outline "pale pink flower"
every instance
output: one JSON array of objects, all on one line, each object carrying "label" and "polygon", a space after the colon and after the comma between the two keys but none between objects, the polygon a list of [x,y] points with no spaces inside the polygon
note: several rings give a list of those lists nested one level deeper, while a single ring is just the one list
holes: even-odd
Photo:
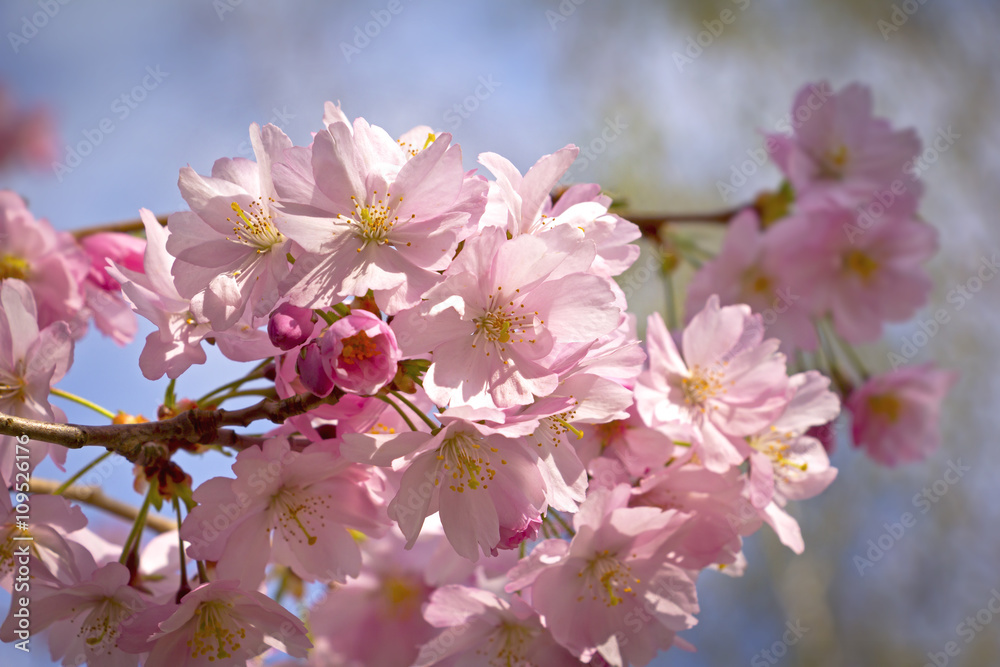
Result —
[{"label": "pale pink flower", "polygon": [[606,278],[586,273],[593,261],[595,247],[588,242],[553,246],[545,239],[524,234],[509,241],[501,229],[491,228],[466,241],[463,250],[449,268],[444,282],[427,293],[421,306],[398,314],[393,323],[404,357],[432,353],[433,362],[424,379],[424,388],[438,405],[466,403],[471,405],[503,408],[531,403],[535,398],[550,395],[558,384],[558,374],[538,363],[557,343],[591,342],[618,327],[620,312]]},{"label": "pale pink flower", "polygon": [[427,137],[432,143],[412,156],[382,129],[356,118],[353,127],[337,117],[326,128],[315,135],[312,147],[286,150],[284,163],[274,165],[275,185],[281,197],[279,208],[286,214],[281,232],[298,243],[307,252],[297,258],[291,274],[280,286],[295,306],[323,307],[350,295],[362,296],[372,289],[379,307],[389,315],[418,303],[422,294],[439,281],[438,271],[448,266],[464,228],[479,218],[485,203],[486,184],[482,179],[465,175],[459,146],[450,146],[451,134]]},{"label": "pale pink flower", "polygon": [[595,271],[603,275],[618,275],[627,269],[639,255],[639,247],[631,243],[639,238],[641,233],[637,226],[608,211],[612,199],[600,193],[600,187],[595,184],[578,184],[570,187],[553,203],[550,193],[579,154],[577,146],[569,145],[552,154],[544,156],[522,176],[510,161],[495,153],[481,153],[478,160],[496,176],[497,182],[491,183],[487,208],[480,221],[480,230],[492,226],[500,227],[513,236],[524,234],[543,235],[555,231],[573,238],[591,240],[596,246]]},{"label": "pale pink flower", "polygon": [[142,273],[143,269],[143,256],[146,244],[145,240],[127,234],[107,232],[88,235],[79,241],[90,262],[90,268],[82,285],[87,313],[92,316],[98,329],[120,346],[132,342],[137,329],[136,317],[122,295],[120,284],[107,273],[108,262],[111,261],[130,270]]},{"label": "pale pink flower", "polygon": [[442,534],[430,535],[426,531],[413,550],[403,551],[405,540],[396,530],[378,540],[366,540],[362,546],[364,561],[359,577],[327,591],[323,598],[311,607],[308,619],[310,630],[318,646],[322,641],[329,651],[340,656],[342,664],[373,665],[411,665],[417,657],[418,647],[433,636],[435,630],[423,618],[421,611],[434,589],[427,579],[427,572],[434,562],[438,544],[448,545]]},{"label": "pale pink flower", "polygon": [[[13,416],[52,422],[65,422],[65,416],[61,409],[49,403],[48,398],[51,386],[60,381],[72,364],[74,347],[71,332],[66,322],[55,322],[41,329],[38,322],[35,299],[29,286],[21,280],[10,278],[0,282],[0,413]],[[0,436],[0,476],[8,488],[15,482],[13,475],[18,440],[13,436]],[[36,440],[20,446],[31,450],[34,464],[48,454],[60,468],[66,459],[66,448]]]},{"label": "pale pink flower", "polygon": [[[669,541],[681,516],[652,507],[625,507],[631,494],[627,485],[611,490],[599,490],[592,493],[574,518],[575,535],[569,545],[561,540],[548,540],[536,546],[531,555],[509,573],[508,592],[526,589],[532,606],[541,615],[554,639],[585,663],[598,655],[613,665],[646,665],[661,650],[676,645],[689,646],[675,634],[693,626],[698,609],[693,572],[680,568],[669,560]],[[636,617],[647,621],[642,632],[633,632]]]},{"label": "pale pink flower", "polygon": [[17,279],[28,284],[36,301],[39,326],[43,328],[59,320],[72,322],[84,305],[81,283],[88,269],[89,263],[67,232],[56,232],[45,219],[35,219],[19,195],[3,189],[0,193],[0,280]]},{"label": "pale pink flower", "polygon": [[880,337],[883,323],[904,321],[912,317],[928,300],[932,284],[922,265],[937,251],[937,232],[933,227],[913,219],[883,216],[860,228],[852,211],[834,207],[819,207],[800,212],[774,226],[769,232],[774,235],[779,257],[787,263],[789,281],[796,286],[814,316],[831,315],[837,333],[849,343],[872,342]]},{"label": "pale pink flower", "polygon": [[312,645],[307,636],[307,630],[299,619],[275,601],[260,592],[240,588],[236,580],[223,580],[203,584],[186,594],[178,604],[172,603],[149,608],[138,614],[122,631],[118,646],[127,653],[149,653],[143,667],[208,667],[218,665],[240,665],[273,647],[295,657],[304,657]]},{"label": "pale pink flower", "polygon": [[820,442],[807,434],[809,428],[833,421],[840,412],[840,400],[828,388],[830,380],[816,371],[810,371],[792,376],[789,381],[792,394],[785,410],[773,424],[747,439],[753,451],[750,456],[750,500],[755,507],[764,509],[776,494],[782,502],[784,498],[799,500],[815,496],[822,492],[836,477],[837,471],[831,467],[825,450]]},{"label": "pale pink flower", "polygon": [[125,296],[135,311],[157,326],[159,330],[149,334],[140,357],[140,368],[147,379],[154,380],[166,375],[172,379],[177,378],[193,364],[203,364],[207,357],[201,346],[202,341],[211,331],[211,325],[198,307],[180,295],[173,282],[171,271],[174,259],[166,250],[168,232],[148,209],[141,209],[140,214],[145,230],[147,242],[142,273],[117,265],[108,268],[108,274],[120,283]]},{"label": "pale pink flower", "polygon": [[[87,664],[111,667],[136,667],[140,656],[124,652],[116,646],[123,622],[128,625],[130,618],[144,610],[148,603],[138,591],[129,585],[130,575],[128,568],[118,562],[111,562],[97,569],[78,583],[71,585],[59,585],[35,580],[31,585],[30,630],[32,634],[48,629],[51,656],[54,660],[63,659],[63,665],[78,665],[80,658],[85,658]],[[0,629],[0,639],[9,643],[17,638],[18,619],[13,616],[15,606]]]},{"label": "pale pink flower", "polygon": [[19,163],[38,168],[50,168],[57,157],[56,137],[51,116],[45,108],[26,110],[15,108],[12,97],[4,87],[0,87],[0,168],[5,167],[10,163]]},{"label": "pale pink flower", "polygon": [[852,84],[835,93],[825,81],[803,87],[796,96],[793,106],[793,116],[796,126],[793,136],[771,135],[767,139],[774,144],[773,158],[794,187],[797,199],[817,197],[830,199],[850,208],[869,199],[878,191],[889,190],[895,180],[904,184],[909,198],[916,199],[923,188],[903,169],[920,151],[921,146],[919,138],[913,129],[894,131],[886,120],[873,116],[873,103],[870,89],[859,84]]},{"label": "pale pink flower", "polygon": [[759,315],[752,315],[748,306],[739,305],[720,308],[718,298],[713,296],[685,328],[682,337],[683,359],[658,313],[650,316],[647,333],[650,368],[640,376],[635,390],[638,413],[650,427],[672,429],[676,423],[692,425],[695,438],[693,445],[708,469],[723,473],[727,467],[740,464],[750,452],[744,438],[768,426],[787,406],[788,381],[784,356],[777,352],[779,341],[773,339],[763,340],[763,327]]},{"label": "pale pink flower", "polygon": [[687,569],[698,570],[713,564],[731,565],[736,562],[742,548],[742,537],[754,532],[761,526],[756,510],[745,508],[748,504],[744,498],[745,476],[736,468],[729,468],[725,473],[717,473],[690,462],[689,458],[654,470],[640,478],[633,490],[632,506],[653,506],[663,510],[680,512],[686,515],[669,541],[675,563]]},{"label": "pale pink flower", "polygon": [[463,664],[570,667],[581,664],[576,658],[554,640],[537,615],[523,600],[515,595],[508,601],[486,590],[450,584],[435,591],[424,611],[425,618],[434,626],[443,629],[438,635],[422,646],[413,667],[429,667],[454,656]]},{"label": "pale pink flower", "polygon": [[343,582],[347,576],[357,576],[361,563],[359,548],[350,531],[378,532],[384,523],[363,483],[369,475],[356,466],[327,452],[308,448],[302,452],[292,451],[286,438],[273,438],[264,442],[263,447],[251,447],[241,452],[233,466],[237,479],[218,477],[207,481],[195,490],[193,496],[199,505],[190,511],[181,528],[181,534],[192,545],[186,550],[191,558],[216,561],[219,577],[237,579],[246,586],[255,587],[262,581],[266,564],[271,560],[289,567],[302,579]]},{"label": "pale pink flower", "polygon": [[171,269],[178,292],[187,299],[205,290],[205,315],[217,330],[227,330],[240,319],[248,307],[255,317],[265,316],[279,299],[278,283],[288,275],[290,267],[286,256],[291,249],[290,241],[280,232],[282,218],[275,206],[276,195],[271,176],[271,167],[292,144],[280,129],[270,124],[261,129],[256,123],[250,126],[250,135],[257,162],[241,158],[217,160],[213,167],[211,177],[200,176],[188,166],[180,170],[179,188],[191,210],[172,214],[169,219],[168,252],[178,259]]},{"label": "pale pink flower", "polygon": [[931,363],[918,366],[904,367],[872,378],[849,395],[846,404],[853,417],[852,435],[856,447],[862,447],[873,460],[888,466],[925,459],[940,445],[939,421],[942,403],[946,394],[958,379],[958,373],[937,369]]},{"label": "pale pink flower", "polygon": [[[76,547],[68,535],[85,527],[88,521],[78,506],[74,506],[61,496],[36,494],[30,497],[29,520],[24,521],[24,513],[17,512],[9,494],[0,492],[0,587],[10,593],[16,584],[31,587],[36,579],[66,582],[76,581],[89,573],[80,571],[81,566],[86,570],[88,565],[86,557]],[[30,556],[31,563],[25,566],[24,555]],[[27,524],[27,529],[18,526],[18,519]]]},{"label": "pale pink flower", "polygon": [[744,303],[761,316],[768,335],[781,340],[783,351],[789,352],[795,349],[814,350],[817,344],[816,332],[797,284],[789,275],[787,258],[776,252],[771,241],[774,235],[773,231],[779,224],[762,233],[759,228],[758,218],[751,208],[737,215],[728,225],[722,248],[716,257],[702,265],[689,284],[685,311],[690,319],[699,312],[712,294],[718,294],[721,306]]},{"label": "pale pink flower", "polygon": [[[480,553],[496,555],[501,539],[501,528],[506,527],[513,533],[524,530],[530,521],[539,519],[546,508],[549,489],[539,470],[536,456],[527,443],[493,434],[486,428],[471,420],[441,418],[448,423],[435,434],[408,431],[392,435],[365,434],[344,434],[341,452],[345,457],[375,465],[405,468],[399,484],[399,490],[388,507],[388,516],[397,522],[407,540],[408,548],[414,544],[427,516],[439,511],[445,534],[457,553],[475,562]],[[393,462],[406,456],[406,461]]]}]

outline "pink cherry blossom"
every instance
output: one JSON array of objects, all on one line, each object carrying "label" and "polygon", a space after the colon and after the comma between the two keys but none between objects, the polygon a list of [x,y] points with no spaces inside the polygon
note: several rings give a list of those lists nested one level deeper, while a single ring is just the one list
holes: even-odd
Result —
[{"label": "pink cherry blossom", "polygon": [[816,332],[800,290],[788,272],[788,259],[775,251],[772,241],[775,226],[762,233],[755,213],[749,209],[740,213],[729,223],[722,249],[716,257],[702,265],[689,285],[685,310],[691,318],[701,310],[711,294],[718,294],[721,305],[746,304],[762,316],[768,335],[782,341],[782,350],[789,352],[795,349],[814,350],[817,344]]},{"label": "pink cherry blossom", "polygon": [[805,434],[809,428],[830,422],[840,413],[840,402],[836,395],[827,389],[831,381],[816,371],[809,371],[792,376],[789,381],[791,396],[785,411],[768,427],[747,439],[753,451],[750,457],[751,482],[750,497],[755,507],[763,508],[770,502],[778,488],[788,492],[779,495],[802,499],[812,497],[823,491],[833,480],[837,470],[831,467],[821,442]]},{"label": "pink cherry blossom", "polygon": [[[39,326],[34,296],[28,284],[17,279],[10,278],[0,282],[0,413],[8,415],[52,422],[65,422],[65,415],[59,408],[50,404],[48,398],[51,386],[61,380],[72,364],[74,347],[71,332],[66,322],[55,322],[43,328]],[[0,436],[0,476],[8,487],[14,483],[13,475],[18,440],[13,436]],[[47,454],[61,467],[66,457],[66,449],[60,446],[39,441],[23,442],[19,446],[29,448],[36,463]]]},{"label": "pink cherry blossom", "polygon": [[918,366],[905,367],[873,377],[849,395],[846,404],[853,417],[852,432],[855,446],[863,448],[872,459],[888,466],[925,459],[941,444],[938,424],[944,397],[958,379],[957,373],[937,369],[931,363]]},{"label": "pink cherry blossom", "polygon": [[487,208],[480,222],[480,229],[492,226],[500,227],[513,236],[524,234],[542,235],[556,230],[580,239],[586,238],[596,244],[595,270],[603,275],[618,275],[627,269],[639,255],[639,247],[631,243],[641,235],[637,226],[608,211],[612,199],[600,193],[600,187],[595,184],[578,184],[570,187],[553,203],[550,193],[577,157],[579,148],[569,145],[552,154],[544,156],[522,176],[510,161],[496,153],[482,153],[478,160],[496,176],[497,182],[491,183]]},{"label": "pink cherry blossom", "polygon": [[436,559],[438,544],[449,547],[440,532],[435,535],[426,530],[412,550],[402,551],[405,540],[396,530],[378,540],[367,540],[362,546],[364,563],[359,577],[326,592],[323,598],[311,607],[309,618],[310,630],[317,643],[324,642],[329,652],[339,655],[342,664],[375,665],[411,665],[417,657],[418,647],[433,636],[434,628],[424,620],[421,611],[434,589],[428,580],[428,572]]},{"label": "pink cherry blossom", "polygon": [[835,93],[826,81],[802,87],[793,104],[793,114],[797,124],[793,136],[772,135],[768,138],[775,146],[773,158],[796,190],[797,198],[815,197],[827,198],[849,208],[868,199],[879,190],[889,190],[895,180],[904,185],[910,198],[916,198],[921,192],[921,185],[903,170],[920,151],[920,140],[913,129],[894,131],[886,120],[873,116],[873,103],[870,89],[859,84],[852,84]]},{"label": "pink cherry blossom", "polygon": [[933,227],[913,219],[884,216],[860,227],[853,212],[845,209],[824,206],[803,211],[779,223],[771,230],[779,257],[787,261],[788,279],[801,294],[813,315],[831,315],[837,333],[849,343],[873,342],[881,335],[883,323],[904,321],[912,317],[928,300],[932,283],[922,265],[937,251],[937,233]]},{"label": "pink cherry blossom", "polygon": [[[18,519],[23,520],[24,514],[16,512],[9,493],[0,493],[0,587],[10,592],[14,585],[16,577],[21,577],[22,582],[26,581],[25,570],[34,578],[52,581],[70,582],[77,581],[88,573],[79,571],[82,565],[86,569],[85,558],[78,558],[80,552],[68,535],[85,527],[87,520],[78,506],[72,506],[64,497],[52,495],[34,495],[30,497],[30,522],[27,530],[18,527]],[[30,564],[26,565],[25,555],[30,556]]]},{"label": "pink cherry blossom", "polygon": [[[88,664],[112,667],[136,667],[140,656],[124,652],[116,646],[123,622],[128,625],[130,618],[144,610],[149,603],[138,591],[129,585],[130,575],[128,568],[116,562],[111,562],[97,569],[82,581],[73,585],[63,586],[36,581],[31,584],[31,632],[35,633],[48,629],[51,655],[54,660],[64,659],[63,664],[79,664],[78,659],[85,659]],[[14,630],[17,626],[13,607],[0,630],[0,639],[7,642],[15,640]]]},{"label": "pink cherry blossom", "polygon": [[594,246],[588,242],[567,247],[549,244],[546,240],[525,234],[509,241],[502,230],[491,228],[466,241],[465,247],[446,273],[446,280],[428,293],[420,307],[398,314],[393,323],[404,356],[415,356],[431,350],[433,362],[424,379],[424,388],[438,405],[465,403],[477,406],[509,407],[531,403],[535,397],[551,394],[558,384],[558,375],[538,363],[559,342],[589,342],[615,329],[621,316],[606,278],[586,273],[593,261]]},{"label": "pink cherry blossom", "polygon": [[135,311],[158,327],[158,331],[149,334],[140,357],[140,368],[147,379],[155,380],[165,375],[173,379],[178,377],[193,364],[203,364],[207,359],[200,342],[211,332],[211,326],[201,311],[192,301],[181,296],[174,285],[171,270],[174,259],[166,250],[168,234],[149,209],[141,209],[140,214],[145,230],[147,243],[144,255],[144,272],[140,273],[117,265],[108,268],[108,274],[122,285],[123,293]]},{"label": "pink cherry blossom", "polygon": [[39,326],[43,328],[59,320],[72,322],[85,303],[80,282],[85,278],[89,263],[67,232],[56,232],[47,220],[34,218],[21,198],[14,192],[2,190],[0,194],[0,280],[17,279],[26,282],[33,293],[37,309]]},{"label": "pink cherry blossom", "polygon": [[440,280],[436,272],[448,266],[464,228],[478,219],[485,204],[485,181],[464,174],[460,148],[450,145],[451,135],[428,136],[429,145],[412,156],[380,128],[358,118],[352,126],[337,118],[316,135],[312,147],[286,150],[284,163],[274,165],[275,185],[281,197],[279,208],[286,214],[281,232],[301,245],[307,253],[297,258],[292,273],[281,285],[294,305],[313,307],[329,305],[348,295],[362,296],[372,289],[379,307],[389,315],[418,303],[421,295]]},{"label": "pink cherry blossom", "polygon": [[57,157],[56,137],[52,120],[48,111],[44,107],[27,110],[17,108],[8,90],[0,86],[0,169],[12,163],[19,163],[43,169],[50,168]]},{"label": "pink cherry blossom", "polygon": [[289,567],[304,579],[343,582],[346,576],[357,576],[361,563],[360,551],[349,530],[377,532],[384,524],[363,483],[368,475],[358,467],[327,452],[308,448],[302,452],[292,451],[285,437],[266,440],[262,448],[257,446],[242,450],[233,466],[237,479],[217,477],[206,482],[194,491],[193,497],[199,503],[184,520],[180,534],[192,544],[186,551],[193,558],[218,561],[217,570],[220,577],[238,579],[246,586],[257,586],[263,578],[265,566],[271,560]]},{"label": "pink cherry blossom", "polygon": [[288,275],[290,267],[286,256],[291,249],[290,241],[280,232],[282,218],[275,206],[276,194],[271,178],[271,165],[282,158],[284,150],[291,147],[291,141],[274,125],[249,127],[257,163],[243,158],[217,160],[209,177],[200,176],[190,167],[182,168],[179,182],[181,192],[191,209],[170,215],[167,251],[178,259],[171,269],[178,292],[187,299],[205,290],[205,315],[217,330],[227,330],[242,317],[247,306],[255,317],[265,316],[279,299],[278,283]]},{"label": "pink cherry blossom", "polygon": [[640,376],[636,388],[636,400],[639,413],[648,426],[673,428],[672,423],[691,424],[694,428],[695,440],[694,445],[709,469],[720,472],[733,465],[739,465],[749,453],[745,438],[770,424],[787,406],[788,383],[784,356],[777,352],[779,343],[776,339],[763,340],[763,327],[759,316],[751,315],[749,307],[741,305],[720,308],[718,298],[713,295],[685,329],[682,337],[683,359],[658,312],[650,316],[647,332],[650,369]]},{"label": "pink cherry blossom", "polygon": [[435,591],[423,613],[432,625],[443,629],[437,636],[422,646],[413,667],[429,667],[455,656],[465,664],[514,665],[562,666],[569,667],[580,664],[576,658],[556,642],[542,624],[537,614],[522,600],[515,595],[508,601],[488,591],[459,585],[449,585]]},{"label": "pink cherry blossom", "polygon": [[[679,515],[652,507],[625,507],[631,492],[626,485],[611,491],[599,489],[590,495],[573,522],[576,533],[569,545],[559,540],[548,540],[537,546],[530,556],[510,572],[509,592],[526,589],[533,607],[541,615],[555,640],[583,661],[588,662],[598,654],[612,665],[646,665],[661,650],[676,644],[687,646],[676,634],[693,626],[698,608],[693,573],[670,562],[666,542],[671,536]],[[645,619],[641,632],[635,632],[628,619]]]},{"label": "pink cherry blossom", "polygon": [[[478,560],[479,552],[495,555],[501,539],[501,528],[506,527],[512,534],[526,529],[532,520],[539,520],[547,505],[548,487],[540,472],[535,454],[525,442],[492,434],[489,429],[467,419],[444,419],[448,423],[434,435],[408,431],[392,435],[345,434],[341,452],[345,457],[376,465],[405,467],[396,495],[388,506],[388,516],[396,521],[406,538],[408,547],[414,544],[427,516],[439,511],[443,530],[457,553],[472,561]],[[405,457],[405,461],[392,463]]]},{"label": "pink cherry blossom", "polygon": [[86,308],[99,330],[120,345],[124,345],[132,341],[137,330],[136,318],[129,305],[122,296],[120,284],[106,272],[109,260],[135,272],[143,272],[143,256],[146,244],[145,240],[126,234],[105,232],[86,236],[79,242],[90,261],[90,267],[83,285]]},{"label": "pink cherry blossom", "polygon": [[305,627],[299,619],[272,599],[254,590],[241,589],[236,580],[222,580],[203,584],[186,594],[180,602],[151,607],[136,615],[132,622],[123,628],[118,645],[124,652],[136,654],[148,653],[143,667],[204,667],[242,664],[272,647],[296,657],[304,657],[311,646]]}]

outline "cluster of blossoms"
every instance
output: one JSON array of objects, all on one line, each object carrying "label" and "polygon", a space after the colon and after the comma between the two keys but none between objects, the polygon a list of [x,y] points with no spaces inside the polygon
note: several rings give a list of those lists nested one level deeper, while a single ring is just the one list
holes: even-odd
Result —
[{"label": "cluster of blossoms", "polygon": [[[907,318],[928,294],[919,264],[933,249],[933,234],[913,217],[914,196],[853,240],[840,239],[841,226],[916,147],[914,138],[870,117],[865,90],[849,87],[807,131],[781,140],[780,163],[786,169],[796,202],[763,230],[753,210],[737,214],[719,258],[703,266],[690,291],[688,324],[674,336],[658,314],[649,319],[644,350],[616,279],[638,258],[640,228],[615,213],[597,185],[580,184],[552,193],[579,153],[570,145],[542,158],[524,174],[497,153],[478,156],[491,178],[466,169],[450,135],[419,126],[398,138],[329,104],[310,146],[297,146],[275,126],[250,127],[255,159],[219,159],[208,176],[182,168],[178,185],[190,209],[170,215],[164,227],[148,210],[141,211],[145,243],[125,234],[87,235],[79,242],[32,218],[17,195],[1,193],[0,408],[5,414],[57,423],[65,419],[47,398],[70,364],[74,340],[92,316],[98,328],[123,344],[136,334],[132,309],[154,324],[139,359],[145,378],[171,378],[164,418],[252,393],[293,410],[262,436],[233,435],[233,474],[196,485],[168,456],[181,447],[200,452],[220,446],[170,440],[137,460],[136,474],[153,502],[188,508],[180,527],[143,545],[137,529],[120,548],[86,527],[84,514],[60,496],[34,496],[31,554],[33,633],[47,628],[52,656],[66,665],[256,665],[274,649],[292,656],[287,665],[646,665],[663,649],[693,647],[677,634],[696,624],[698,576],[707,568],[738,576],[744,571],[743,539],[767,523],[789,549],[803,551],[802,532],[786,506],[821,493],[837,476],[817,433],[836,419],[845,396],[859,438],[880,460],[905,460],[932,439],[946,375],[919,367],[876,378],[855,390],[841,372],[789,366],[786,352],[817,348],[816,322],[829,317],[837,334],[853,344],[877,338],[882,322]],[[194,401],[173,399],[175,381],[213,346],[229,359],[257,364],[249,374]],[[7,495],[0,496],[0,582],[16,591],[14,542],[23,532]],[[804,292],[774,324],[761,313],[786,284]],[[17,493],[12,440],[2,442],[3,480]],[[31,452],[64,462],[64,448],[32,441]],[[22,640],[13,604],[0,638]],[[279,604],[285,595],[304,603],[304,621]],[[888,284],[907,293],[889,300]]]}]

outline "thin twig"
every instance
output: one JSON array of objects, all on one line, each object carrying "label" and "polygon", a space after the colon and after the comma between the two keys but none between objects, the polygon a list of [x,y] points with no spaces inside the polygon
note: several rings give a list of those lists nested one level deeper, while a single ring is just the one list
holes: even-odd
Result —
[{"label": "thin twig", "polygon": [[[78,501],[103,510],[127,520],[134,521],[138,517],[140,510],[136,507],[105,495],[101,487],[88,485],[71,485],[62,491],[61,495],[65,498]],[[32,477],[30,481],[30,491],[34,493],[54,495],[61,484],[56,480]],[[158,515],[151,513],[147,515],[146,525],[155,531],[161,533],[176,530],[178,526],[175,522]]]},{"label": "thin twig", "polygon": [[209,445],[218,444],[242,449],[259,441],[236,433],[223,426],[246,426],[258,420],[267,420],[280,425],[290,417],[302,414],[323,403],[336,401],[341,393],[337,392],[326,398],[305,393],[280,400],[267,398],[251,406],[234,410],[219,409],[215,410],[192,409],[166,420],[131,424],[116,424],[99,426],[52,423],[4,415],[0,415],[0,434],[17,436],[26,435],[30,438],[64,446],[71,449],[78,449],[88,446],[102,446],[123,456],[131,462],[145,462],[143,454],[147,443],[169,442],[177,440]]},{"label": "thin twig", "polygon": [[[96,225],[75,230],[72,233],[77,240],[93,234],[109,232],[128,233],[142,232],[144,228],[143,222],[139,219],[132,220],[115,223]],[[161,225],[166,226],[168,215],[161,215],[156,218]]]}]

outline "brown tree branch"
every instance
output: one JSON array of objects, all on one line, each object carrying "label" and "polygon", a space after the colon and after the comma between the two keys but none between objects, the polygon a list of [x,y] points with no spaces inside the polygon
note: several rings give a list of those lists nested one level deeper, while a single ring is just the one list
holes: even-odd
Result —
[{"label": "brown tree branch", "polygon": [[[336,401],[341,394],[338,390],[325,399],[311,394],[302,394],[279,400],[268,398],[248,407],[235,410],[212,410],[192,409],[165,420],[132,424],[116,424],[99,426],[50,423],[31,419],[0,415],[0,435],[24,436],[77,450],[86,446],[102,446],[121,455],[133,463],[145,463],[144,451],[146,444],[180,440],[199,444],[219,444],[242,448],[260,441],[236,433],[223,426],[246,426],[257,420],[268,420],[279,425],[290,417],[302,414],[325,402]],[[157,458],[163,450],[157,447]]]},{"label": "brown tree branch", "polygon": [[[73,235],[78,240],[87,236],[99,233],[109,232],[128,233],[143,232],[144,226],[140,218],[121,222],[96,225],[71,231]],[[159,215],[156,220],[162,225],[166,227],[168,215]]]},{"label": "brown tree branch", "polygon": [[[755,204],[748,204],[730,209],[711,212],[687,213],[644,213],[624,211],[615,211],[622,217],[634,223],[642,229],[650,229],[654,230],[663,224],[683,222],[728,223],[737,213]],[[133,233],[143,231],[144,227],[140,219],[92,226],[76,230],[72,232],[75,238],[79,239],[93,234],[105,232]],[[167,223],[168,215],[161,215],[156,218],[164,227]]]},{"label": "brown tree branch", "polygon": [[[70,500],[75,500],[93,506],[130,521],[135,521],[139,513],[138,508],[105,495],[99,486],[70,485],[60,495]],[[146,525],[155,531],[161,533],[177,530],[177,524],[173,521],[153,513],[147,513]],[[30,488],[31,493],[48,494],[54,494],[60,485],[58,481],[34,477],[30,481]]]}]

